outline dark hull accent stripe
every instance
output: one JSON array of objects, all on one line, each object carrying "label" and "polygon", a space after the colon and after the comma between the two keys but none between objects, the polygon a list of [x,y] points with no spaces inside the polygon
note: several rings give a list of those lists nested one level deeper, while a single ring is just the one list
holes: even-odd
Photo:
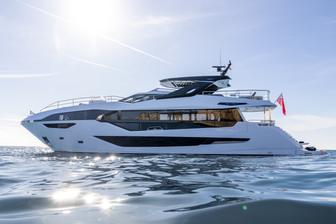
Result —
[{"label": "dark hull accent stripe", "polygon": [[248,103],[240,102],[219,102],[218,105],[232,106],[245,105]]},{"label": "dark hull accent stripe", "polygon": [[196,146],[201,145],[212,144],[217,142],[224,143],[233,143],[244,142],[249,141],[249,138],[218,138],[196,137],[170,137],[148,136],[94,136],[97,138],[116,145],[124,147],[158,147],[181,146]]},{"label": "dark hull accent stripe", "polygon": [[48,124],[42,124],[45,126],[49,128],[55,128],[64,129],[69,128],[75,125],[75,123],[50,123]]}]

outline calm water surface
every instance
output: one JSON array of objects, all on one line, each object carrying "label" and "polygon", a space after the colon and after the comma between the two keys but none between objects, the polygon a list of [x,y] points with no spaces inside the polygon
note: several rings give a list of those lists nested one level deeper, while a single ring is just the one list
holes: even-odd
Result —
[{"label": "calm water surface", "polygon": [[336,223],[336,153],[332,152],[328,155],[291,157],[243,157],[164,155],[130,155],[54,153],[47,149],[27,147],[0,147],[0,223],[196,223],[201,223],[212,218],[212,223],[246,223],[248,220],[239,220],[257,215],[272,218],[276,215],[295,220],[296,215],[300,223],[305,216],[307,223],[316,223],[314,217],[320,219],[321,223]]}]

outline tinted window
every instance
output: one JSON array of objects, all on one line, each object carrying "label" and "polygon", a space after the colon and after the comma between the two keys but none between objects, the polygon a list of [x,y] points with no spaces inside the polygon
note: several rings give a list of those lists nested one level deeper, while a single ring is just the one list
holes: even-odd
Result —
[{"label": "tinted window", "polygon": [[222,109],[220,110],[197,110],[165,111],[116,111],[110,112],[104,115],[101,120],[110,122],[123,121],[215,121],[219,122],[220,121],[224,121],[235,122],[242,121],[241,115],[237,109]]},{"label": "tinted window", "polygon": [[[222,110],[193,110],[189,111],[185,110],[181,111],[151,111],[143,112],[139,114],[137,119],[135,114],[132,118],[132,120],[135,119],[145,121],[174,121],[242,121],[241,115],[237,109],[226,109]],[[122,114],[127,112],[121,112]]]},{"label": "tinted window", "polygon": [[55,128],[64,129],[69,128],[75,125],[75,123],[54,123],[50,124],[45,124],[43,125],[49,128]]},{"label": "tinted window", "polygon": [[44,121],[58,121],[77,120],[94,120],[100,115],[106,113],[110,111],[102,110],[86,110],[84,111],[78,111],[61,113],[53,114],[41,120]]},{"label": "tinted window", "polygon": [[117,111],[113,111],[115,112],[111,112],[104,115],[103,116],[101,120],[110,122],[119,120],[119,112]]}]

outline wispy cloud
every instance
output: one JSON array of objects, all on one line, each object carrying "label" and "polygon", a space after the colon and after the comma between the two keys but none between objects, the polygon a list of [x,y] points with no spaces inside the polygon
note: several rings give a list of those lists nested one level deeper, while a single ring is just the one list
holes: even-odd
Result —
[{"label": "wispy cloud", "polygon": [[167,16],[157,16],[159,17],[152,16],[148,16],[143,20],[137,21],[132,24],[136,26],[154,25],[161,25],[168,24],[180,21],[176,18]]},{"label": "wispy cloud", "polygon": [[[170,64],[172,63],[160,57],[154,55],[150,53],[135,47],[116,39],[109,36],[105,34],[97,33],[96,32],[96,36],[100,37],[102,39],[110,41],[123,47],[128,49],[146,56],[166,64]],[[51,12],[41,8],[20,0],[15,0],[23,5],[30,8],[43,14],[53,18],[64,23],[75,25],[74,23],[69,20],[66,19]]]},{"label": "wispy cloud", "polygon": [[221,14],[219,13],[204,13],[200,14],[196,14],[184,16],[150,16],[146,17],[143,19],[133,23],[133,25],[138,26],[157,25],[164,25],[182,22],[190,20],[200,19],[214,16],[219,15]]},{"label": "wispy cloud", "polygon": [[36,78],[40,78],[53,76],[57,74],[58,73],[0,73],[0,79],[21,79]]},{"label": "wispy cloud", "polygon": [[99,36],[103,39],[108,40],[133,51],[149,57],[156,60],[169,65],[172,64],[172,63],[168,61],[157,56],[151,54],[140,49],[127,44],[116,39],[110,37],[104,34],[99,34]]},{"label": "wispy cloud", "polygon": [[336,117],[328,116],[323,116],[307,114],[294,114],[296,115],[291,115],[277,119],[276,124],[280,127],[287,131],[292,135],[298,140],[307,142],[311,144],[320,149],[336,149],[336,142],[334,137],[336,128]]},{"label": "wispy cloud", "polygon": [[336,117],[325,117],[316,115],[298,114],[296,115],[290,115],[278,121],[281,127],[285,128],[286,130],[298,132],[303,131],[310,131],[323,129],[332,128],[336,128]]},{"label": "wispy cloud", "polygon": [[81,58],[68,55],[66,55],[64,56],[74,61],[91,65],[107,69],[116,71],[120,72],[124,72],[124,71],[118,68],[103,64],[99,63],[89,60]]}]

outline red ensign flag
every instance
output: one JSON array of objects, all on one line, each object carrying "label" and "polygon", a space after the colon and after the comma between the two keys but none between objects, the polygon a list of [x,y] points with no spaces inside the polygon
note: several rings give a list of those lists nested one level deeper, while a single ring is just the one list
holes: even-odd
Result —
[{"label": "red ensign flag", "polygon": [[282,111],[283,115],[286,115],[286,109],[283,95],[282,93],[277,99],[276,102],[282,107]]}]

